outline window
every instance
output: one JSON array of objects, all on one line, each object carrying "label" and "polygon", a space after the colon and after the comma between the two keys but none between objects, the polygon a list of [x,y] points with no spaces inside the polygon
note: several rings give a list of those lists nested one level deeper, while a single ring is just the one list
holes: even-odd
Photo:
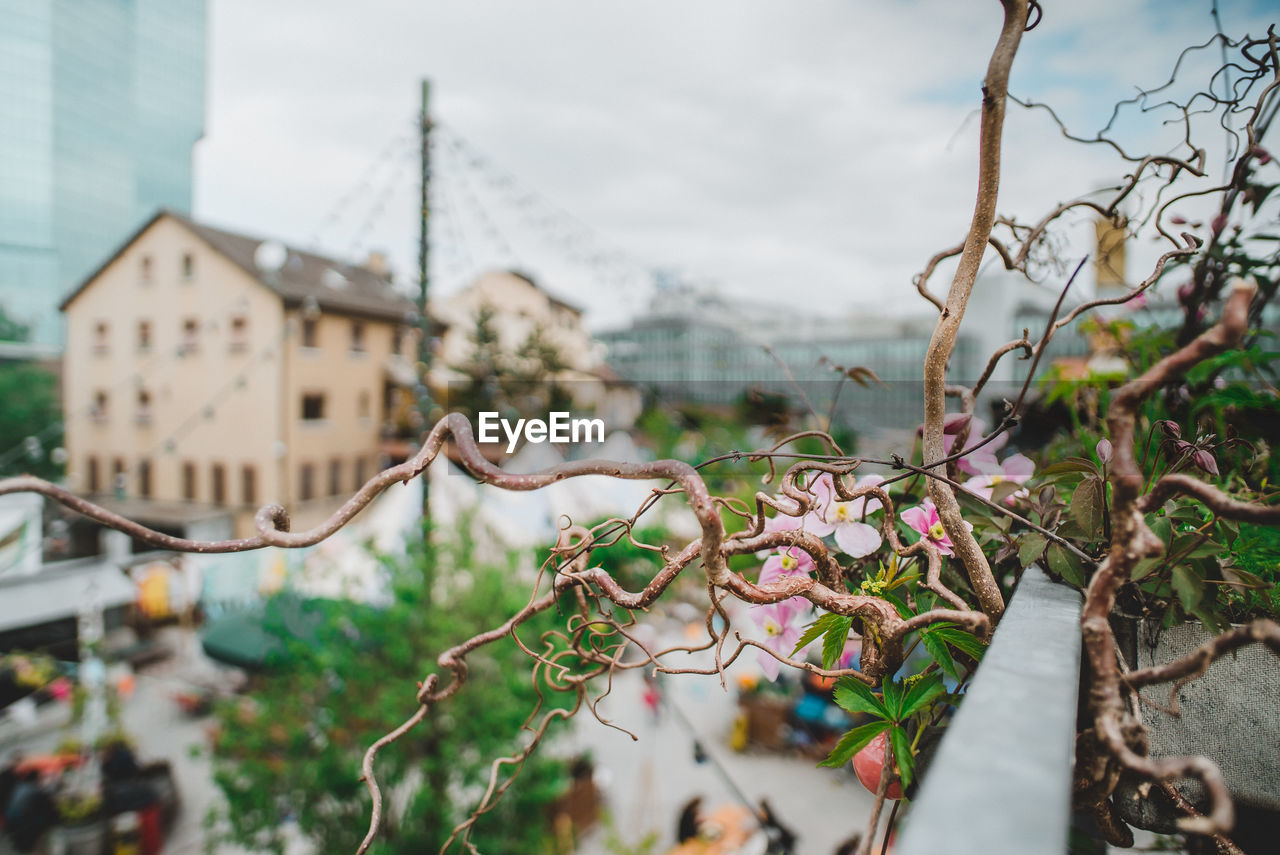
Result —
[{"label": "window", "polygon": [[152,421],[151,400],[151,394],[146,390],[142,389],[137,392],[137,400],[136,423],[141,426],[149,425]]},{"label": "window", "polygon": [[152,280],[152,260],[150,256],[142,256],[140,266],[140,279],[143,284],[150,284]]},{"label": "window", "polygon": [[395,327],[392,333],[391,352],[394,356],[400,354],[403,344],[404,332],[402,327]]},{"label": "window", "polygon": [[358,457],[355,461],[354,472],[355,470],[355,489],[357,490],[363,486],[367,477],[366,466],[366,461],[364,457]]},{"label": "window", "polygon": [[200,325],[198,319],[192,318],[188,318],[183,322],[181,343],[179,353],[184,354],[194,353],[198,350],[199,340],[199,333]]},{"label": "window", "polygon": [[194,278],[194,268],[195,260],[192,253],[188,252],[183,254],[181,264],[182,278],[188,281]]},{"label": "window", "polygon": [[309,463],[303,463],[300,469],[299,501],[309,501],[315,497],[315,467]]},{"label": "window", "polygon": [[92,494],[98,493],[100,489],[100,483],[99,464],[96,457],[90,456],[86,462],[86,473],[87,491]]},{"label": "window", "polygon": [[197,493],[197,473],[195,464],[191,462],[184,462],[182,466],[182,491],[183,499],[187,501],[195,501]]},{"label": "window", "polygon": [[330,496],[338,496],[342,493],[341,481],[342,465],[341,460],[337,459],[330,460],[328,492]]},{"label": "window", "polygon": [[226,474],[225,467],[219,463],[214,463],[211,468],[211,497],[214,504],[221,506],[226,504]]},{"label": "window", "polygon": [[103,423],[107,420],[109,399],[106,391],[100,390],[95,393],[94,402],[90,414],[92,420],[99,423]]},{"label": "window", "polygon": [[304,318],[302,322],[302,347],[310,348],[314,348],[318,347],[318,321],[314,318]]},{"label": "window", "polygon": [[244,316],[235,316],[231,318],[228,344],[230,350],[234,352],[245,351],[248,346],[248,319]]},{"label": "window", "polygon": [[251,465],[246,464],[242,466],[241,475],[241,499],[243,504],[248,505],[255,505],[257,501],[256,478],[256,469]]},{"label": "window", "polygon": [[152,326],[150,320],[140,320],[137,325],[137,350],[140,352],[146,352],[150,351],[152,344]]},{"label": "window", "polygon": [[151,497],[152,487],[152,480],[151,461],[144,459],[139,461],[137,469],[138,479],[138,493],[140,497],[146,499]]},{"label": "window", "polygon": [[351,339],[350,350],[357,353],[364,352],[365,348],[364,338],[365,336],[365,328],[363,323],[359,322],[353,322],[351,326]]},{"label": "window", "polygon": [[93,347],[95,354],[101,355],[108,352],[109,336],[109,324],[104,321],[100,321],[95,324],[93,335]]},{"label": "window", "polygon": [[357,411],[358,417],[363,420],[367,420],[370,416],[370,393],[366,390],[362,390],[359,394],[358,398]]},{"label": "window", "polygon": [[302,396],[302,412],[301,417],[303,421],[319,421],[325,419],[325,397],[323,393],[309,393]]}]

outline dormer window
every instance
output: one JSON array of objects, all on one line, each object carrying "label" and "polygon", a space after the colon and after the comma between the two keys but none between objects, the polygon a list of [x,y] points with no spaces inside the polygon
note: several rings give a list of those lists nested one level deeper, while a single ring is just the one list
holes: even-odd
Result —
[{"label": "dormer window", "polygon": [[95,354],[104,354],[108,352],[109,334],[109,327],[106,321],[99,321],[94,325],[93,340],[93,347]]},{"label": "dormer window", "polygon": [[183,253],[181,264],[181,274],[184,281],[189,281],[194,278],[195,262],[194,256],[191,252]]},{"label": "dormer window", "polygon": [[140,281],[144,284],[150,284],[152,280],[153,264],[150,255],[141,257],[140,266]]}]

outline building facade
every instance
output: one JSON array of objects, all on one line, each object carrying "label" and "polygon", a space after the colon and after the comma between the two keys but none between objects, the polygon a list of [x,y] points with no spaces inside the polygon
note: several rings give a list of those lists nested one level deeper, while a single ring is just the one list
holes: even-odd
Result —
[{"label": "building facade", "polygon": [[97,497],[135,519],[175,530],[207,519],[210,513],[230,514],[237,535],[250,534],[255,508],[275,501],[290,510],[296,530],[325,517],[381,466],[387,414],[413,372],[412,303],[394,291],[385,274],[196,223],[167,211],[153,217],[63,303],[68,333],[64,361],[64,412],[69,485],[77,492]]},{"label": "building facade", "polygon": [[205,94],[206,0],[0,0],[0,215],[0,306],[12,317],[31,326],[35,342],[59,345],[63,339],[58,303],[111,250],[157,208],[191,209],[193,146],[203,135]]}]

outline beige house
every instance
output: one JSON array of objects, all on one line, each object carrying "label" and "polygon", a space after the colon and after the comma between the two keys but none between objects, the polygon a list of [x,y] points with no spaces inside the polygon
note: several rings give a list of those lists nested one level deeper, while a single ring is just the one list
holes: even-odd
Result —
[{"label": "beige house", "polygon": [[387,414],[407,399],[405,387],[414,384],[413,304],[394,290],[384,267],[351,265],[266,241],[205,226],[173,213],[160,212],[148,222],[61,304],[67,323],[63,386],[69,483],[77,493],[96,496],[135,519],[171,530],[211,530],[198,522],[222,515],[237,535],[250,534],[254,509],[276,501],[290,510],[296,531],[315,523],[347,497],[384,462]]},{"label": "beige house", "polygon": [[437,400],[448,400],[448,387],[465,379],[456,367],[467,363],[472,354],[477,318],[483,310],[491,312],[491,326],[503,351],[514,353],[537,331],[555,348],[566,367],[556,379],[569,390],[575,408],[602,417],[609,431],[630,428],[639,414],[642,402],[639,391],[621,379],[605,365],[605,347],[584,327],[582,310],[552,294],[528,276],[515,271],[493,271],[483,274],[458,293],[433,302],[429,312],[438,335],[431,375],[431,387]]}]

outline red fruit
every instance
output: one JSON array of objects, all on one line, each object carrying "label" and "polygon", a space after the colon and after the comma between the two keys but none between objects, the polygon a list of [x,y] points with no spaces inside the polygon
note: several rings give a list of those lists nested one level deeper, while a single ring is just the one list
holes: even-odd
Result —
[{"label": "red fruit", "polygon": [[[876,736],[854,756],[852,762],[856,775],[863,786],[873,793],[877,791],[885,760],[888,738],[888,734],[886,730]],[[895,774],[891,781],[885,797],[892,800],[898,800],[904,797],[900,778]]]}]

